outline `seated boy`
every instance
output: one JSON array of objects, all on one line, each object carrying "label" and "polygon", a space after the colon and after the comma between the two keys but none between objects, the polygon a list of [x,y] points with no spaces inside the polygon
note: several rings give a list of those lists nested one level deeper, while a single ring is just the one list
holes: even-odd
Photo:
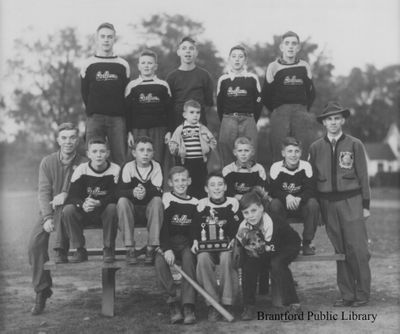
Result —
[{"label": "seated boy", "polygon": [[152,264],[154,260],[154,252],[159,243],[160,230],[163,218],[163,207],[161,197],[162,192],[161,187],[163,180],[161,168],[159,163],[153,160],[154,153],[152,140],[148,137],[139,137],[134,144],[132,151],[135,160],[126,163],[122,170],[119,186],[117,208],[119,228],[122,233],[123,240],[127,249],[126,255],[126,259],[129,264],[137,264],[137,255],[135,251],[134,229],[135,225],[135,217],[134,213],[137,205],[142,205],[146,206],[146,210],[145,214],[147,219],[148,239],[145,262],[147,264]]},{"label": "seated boy", "polygon": [[301,143],[296,139],[292,137],[288,137],[283,141],[282,148],[282,155],[284,159],[273,164],[270,170],[270,194],[273,199],[270,204],[270,208],[271,212],[278,215],[285,220],[288,216],[293,217],[298,217],[304,219],[303,238],[303,255],[315,255],[315,248],[310,246],[314,237],[319,221],[319,206],[315,196],[315,187],[312,168],[309,162],[300,159],[302,152]]},{"label": "seated boy", "polygon": [[[240,219],[238,215],[238,201],[234,198],[224,196],[227,188],[225,181],[221,173],[217,172],[213,172],[208,175],[205,187],[208,197],[200,200],[197,211],[198,213],[192,226],[193,240],[192,252],[197,254],[197,265],[196,272],[198,283],[216,300],[222,302],[228,310],[234,303],[239,291],[238,282],[238,272],[233,268],[231,247],[236,234]],[[230,242],[227,250],[221,251],[199,251],[199,242],[207,240],[215,240],[216,237],[220,240],[224,238]],[[217,321],[219,318],[219,313],[211,306],[209,306],[208,317],[208,321]],[[216,264],[220,264],[219,273],[219,278],[220,282],[219,287],[217,282],[216,269]],[[211,226],[211,221],[217,222],[214,226]]]},{"label": "seated boy", "polygon": [[182,315],[179,299],[169,266],[175,264],[175,259],[180,260],[184,272],[189,275],[192,279],[196,279],[195,265],[196,265],[195,257],[190,250],[192,244],[191,225],[197,210],[198,199],[187,195],[187,189],[191,182],[188,171],[183,166],[174,166],[169,173],[168,184],[172,188],[172,192],[163,193],[163,202],[165,210],[164,215],[164,220],[160,235],[160,249],[165,254],[160,253],[156,254],[155,263],[156,270],[159,281],[168,294],[168,298],[167,303],[169,304],[172,324],[180,322],[183,320],[184,324],[193,324],[196,320],[194,312],[195,294],[194,288],[184,279],[182,283],[181,297],[183,306],[184,319]]},{"label": "seated boy", "polygon": [[120,168],[118,165],[108,161],[110,153],[107,141],[103,138],[97,137],[93,137],[88,143],[87,155],[90,161],[79,165],[75,170],[71,178],[71,184],[65,206],[62,212],[62,220],[72,248],[76,248],[76,252],[70,260],[70,262],[82,262],[87,260],[87,252],[85,248],[85,239],[83,233],[83,229],[85,225],[101,222],[103,229],[103,241],[104,245],[103,256],[104,262],[114,262],[115,239],[117,234],[116,195],[116,191]]},{"label": "seated boy", "polygon": [[205,180],[207,176],[207,159],[210,152],[216,148],[216,141],[214,137],[207,127],[200,123],[201,109],[201,104],[194,100],[189,100],[184,103],[183,114],[184,121],[174,132],[169,143],[169,148],[172,155],[179,157],[177,164],[183,165],[189,172],[192,182],[189,187],[188,194],[197,198],[201,198],[205,196],[204,189]]}]

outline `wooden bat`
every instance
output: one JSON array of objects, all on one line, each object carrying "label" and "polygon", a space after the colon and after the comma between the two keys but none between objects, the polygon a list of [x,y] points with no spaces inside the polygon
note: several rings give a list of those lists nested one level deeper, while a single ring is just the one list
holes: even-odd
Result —
[{"label": "wooden bat", "polygon": [[[173,265],[173,266],[189,283],[193,288],[197,291],[216,309],[227,321],[232,322],[234,319],[234,317],[212,297],[196,282],[181,269],[178,265],[174,264]],[[160,248],[158,248],[158,252],[162,255],[164,255],[164,254]]]}]

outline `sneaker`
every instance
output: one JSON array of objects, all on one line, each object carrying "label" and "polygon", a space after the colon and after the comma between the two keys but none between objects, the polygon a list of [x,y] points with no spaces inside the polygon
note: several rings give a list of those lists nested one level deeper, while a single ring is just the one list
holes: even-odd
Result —
[{"label": "sneaker", "polygon": [[103,250],[103,262],[106,263],[113,263],[115,260],[114,250],[112,248],[106,247]]},{"label": "sneaker", "polygon": [[41,291],[36,294],[35,304],[31,310],[31,314],[34,315],[38,315],[42,313],[44,309],[46,304],[46,300],[51,297],[52,293],[53,294],[51,289],[49,288],[47,288]]},{"label": "sneaker", "polygon": [[209,305],[208,316],[208,321],[213,322],[215,322],[221,319],[220,315],[216,309],[214,307],[210,306]]},{"label": "sneaker", "polygon": [[349,300],[339,299],[334,302],[333,307],[348,307],[353,305],[354,301]]},{"label": "sneaker", "polygon": [[147,246],[146,251],[144,263],[148,265],[150,265],[154,264],[155,252],[155,247],[153,246]]},{"label": "sneaker", "polygon": [[196,319],[194,311],[194,305],[192,304],[184,304],[183,308],[184,318],[184,319],[183,323],[187,325],[196,323]]},{"label": "sneaker", "polygon": [[[233,317],[234,315],[233,306],[231,305],[226,305],[224,304],[222,305],[225,310],[229,312]],[[229,321],[224,317],[222,317],[220,318],[224,321]]]},{"label": "sneaker", "polygon": [[295,320],[299,320],[300,319],[296,318],[296,315],[300,315],[302,312],[301,305],[296,303],[297,304],[290,304],[288,310],[288,317],[283,317],[281,320],[281,322],[290,322]]},{"label": "sneaker", "polygon": [[135,248],[133,247],[127,247],[126,252],[126,260],[127,264],[132,265],[134,265],[138,263],[138,261]]},{"label": "sneaker", "polygon": [[302,251],[303,255],[307,256],[311,255],[315,255],[315,248],[311,246],[309,245],[311,244],[304,244],[302,248]]},{"label": "sneaker", "polygon": [[244,321],[249,321],[254,319],[254,306],[252,305],[244,305],[244,307],[243,311],[241,315],[241,319]]},{"label": "sneaker", "polygon": [[61,248],[56,248],[55,251],[56,252],[55,259],[55,263],[57,264],[64,263],[68,263],[68,260],[67,251]]},{"label": "sneaker", "polygon": [[359,307],[366,306],[369,302],[369,300],[355,300],[352,304],[351,306],[354,307]]},{"label": "sneaker", "polygon": [[77,249],[70,260],[68,260],[72,263],[78,263],[83,262],[88,260],[87,250],[85,248],[81,247]]},{"label": "sneaker", "polygon": [[182,322],[183,318],[183,316],[181,312],[180,306],[178,302],[174,302],[169,304],[170,312],[170,320],[171,324],[176,324]]}]

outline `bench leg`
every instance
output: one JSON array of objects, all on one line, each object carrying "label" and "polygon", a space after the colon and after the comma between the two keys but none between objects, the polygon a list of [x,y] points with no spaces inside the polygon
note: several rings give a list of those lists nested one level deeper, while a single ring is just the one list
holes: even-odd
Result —
[{"label": "bench leg", "polygon": [[102,313],[104,316],[113,317],[114,315],[115,290],[115,275],[116,271],[121,268],[102,268]]}]

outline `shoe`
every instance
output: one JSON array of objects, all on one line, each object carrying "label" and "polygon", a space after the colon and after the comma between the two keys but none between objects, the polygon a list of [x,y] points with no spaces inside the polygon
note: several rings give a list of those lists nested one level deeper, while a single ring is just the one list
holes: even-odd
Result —
[{"label": "shoe", "polygon": [[[222,307],[226,309],[225,310],[229,312],[232,316],[234,315],[233,308],[233,306],[231,305],[223,305],[225,304],[221,305],[224,306]],[[220,317],[222,316],[219,317],[224,321],[226,321],[228,320],[224,317]]]},{"label": "shoe", "polygon": [[35,304],[31,310],[31,314],[34,315],[38,315],[42,313],[45,307],[47,298],[50,298],[53,293],[51,289],[50,288],[46,288],[46,289],[41,291],[36,294],[36,297]]},{"label": "shoe", "polygon": [[244,321],[249,321],[254,319],[254,306],[252,305],[245,305],[243,311],[241,315],[241,319]]},{"label": "shoe", "polygon": [[148,265],[150,265],[154,264],[155,252],[155,247],[151,246],[148,246],[146,249],[146,251],[144,263]]},{"label": "shoe", "polygon": [[183,307],[184,318],[183,323],[187,325],[193,324],[196,323],[196,319],[194,311],[194,305],[192,304],[184,304]]},{"label": "shoe", "polygon": [[106,247],[103,250],[103,262],[106,263],[113,263],[115,260],[114,250],[112,248]]},{"label": "shoe", "polygon": [[209,305],[208,316],[208,321],[213,322],[215,322],[221,319],[220,315],[214,307],[210,306]]},{"label": "shoe", "polygon": [[354,307],[359,307],[366,306],[369,302],[369,300],[357,300],[353,302],[351,306]]},{"label": "shoe", "polygon": [[138,261],[135,248],[133,247],[127,247],[126,252],[126,260],[127,264],[131,265],[135,265],[139,262]]},{"label": "shoe", "polygon": [[315,255],[315,248],[311,246],[309,245],[311,244],[303,244],[302,250],[302,254],[306,256],[313,255]]},{"label": "shoe", "polygon": [[290,304],[288,310],[288,316],[281,319],[281,322],[289,322],[297,320],[300,320],[300,318],[297,318],[296,315],[300,315],[302,312],[302,310],[300,304],[294,303],[296,304]]},{"label": "shoe", "polygon": [[55,258],[55,263],[58,264],[64,263],[68,263],[68,258],[66,250],[65,250],[61,248],[57,248],[55,249],[56,253]]},{"label": "shoe", "polygon": [[347,307],[352,306],[354,302],[352,301],[342,299],[336,300],[332,307]]},{"label": "shoe", "polygon": [[68,260],[72,263],[78,263],[83,262],[88,260],[87,250],[85,248],[81,247],[77,249],[70,260]]},{"label": "shoe", "polygon": [[169,306],[170,310],[170,320],[171,324],[176,324],[182,322],[183,318],[183,315],[182,315],[179,303],[175,302],[172,303],[171,302]]}]

